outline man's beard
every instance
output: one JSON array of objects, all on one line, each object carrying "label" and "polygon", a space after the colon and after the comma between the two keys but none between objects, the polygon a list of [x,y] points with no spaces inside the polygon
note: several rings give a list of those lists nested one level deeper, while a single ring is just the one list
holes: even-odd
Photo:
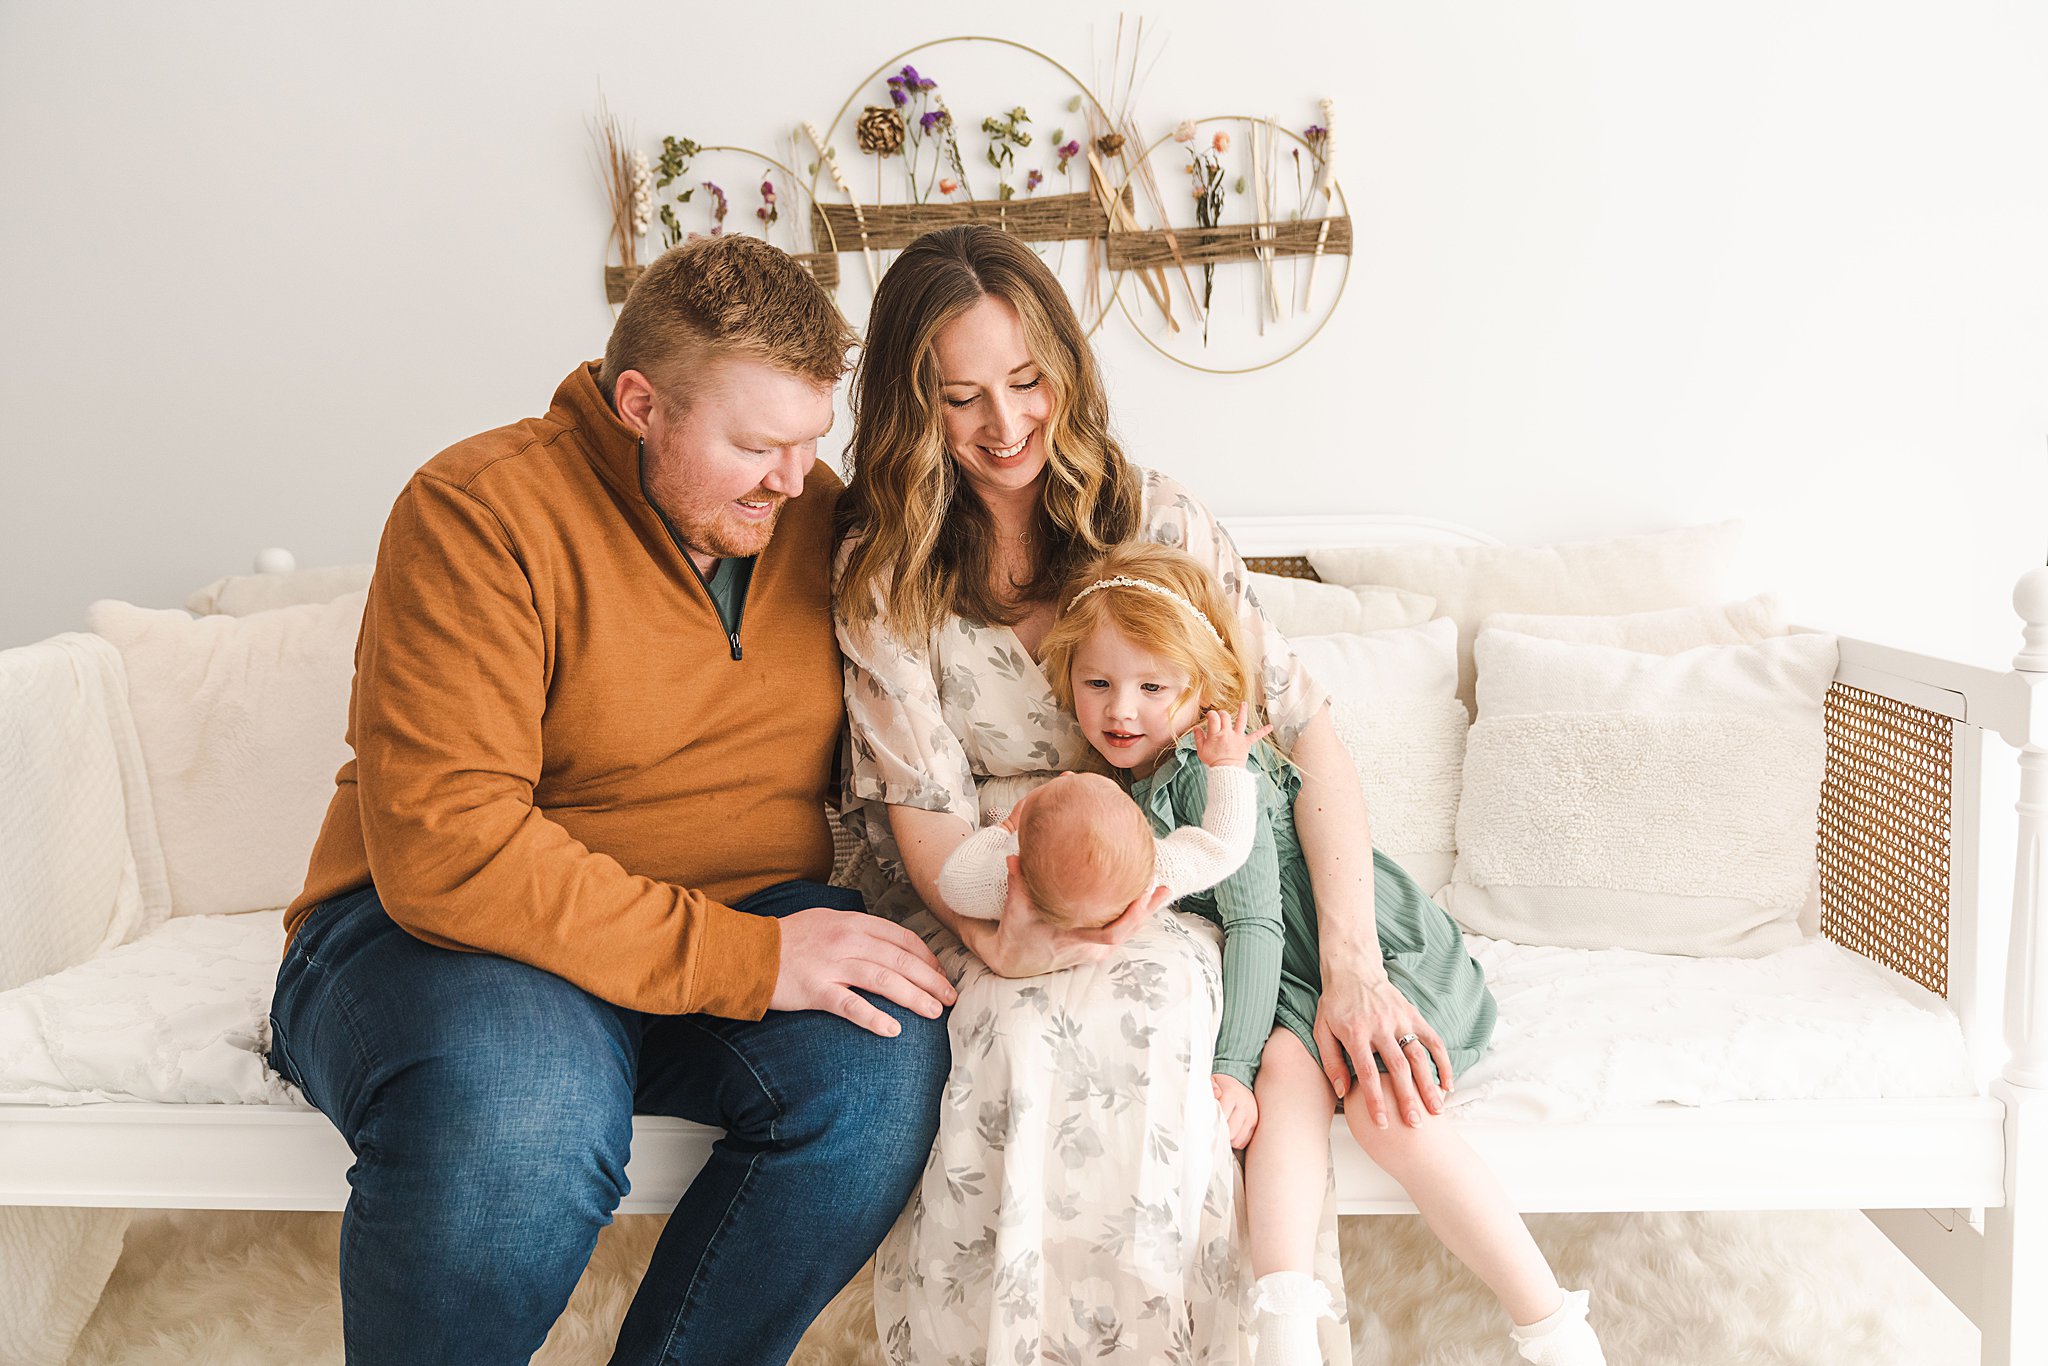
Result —
[{"label": "man's beard", "polygon": [[758,521],[742,520],[731,502],[704,507],[670,509],[666,498],[663,507],[678,537],[693,551],[718,558],[743,558],[758,555],[768,544],[787,500],[786,496],[758,488],[737,501],[771,502],[775,505],[767,517]]}]

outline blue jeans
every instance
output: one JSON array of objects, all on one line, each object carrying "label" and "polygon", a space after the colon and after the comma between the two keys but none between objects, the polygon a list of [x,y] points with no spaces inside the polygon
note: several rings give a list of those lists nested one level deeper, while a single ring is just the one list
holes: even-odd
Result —
[{"label": "blue jeans", "polygon": [[[904,1028],[887,1040],[823,1012],[772,1012],[759,1022],[647,1014],[609,1004],[552,974],[502,957],[434,948],[404,932],[368,887],[319,905],[300,928],[279,972],[272,1016],[272,1062],[334,1122],[356,1155],[340,1244],[346,1354],[351,1366],[524,1363],[545,1339],[623,1195],[633,1112],[678,1116],[727,1130],[669,1219],[620,1332],[612,1363],[784,1363],[813,1317],[863,1264],[906,1203],[932,1147],[949,1056],[947,1026],[870,996]],[[749,897],[738,909],[778,917],[814,905],[861,910],[857,892],[791,881]]]}]

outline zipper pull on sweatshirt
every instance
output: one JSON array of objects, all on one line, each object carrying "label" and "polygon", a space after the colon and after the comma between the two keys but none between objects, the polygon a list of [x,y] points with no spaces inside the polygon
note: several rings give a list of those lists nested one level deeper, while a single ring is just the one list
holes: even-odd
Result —
[{"label": "zipper pull on sweatshirt", "polygon": [[730,644],[731,659],[739,662],[742,658],[741,644],[738,633],[734,631],[729,631],[728,636]]}]

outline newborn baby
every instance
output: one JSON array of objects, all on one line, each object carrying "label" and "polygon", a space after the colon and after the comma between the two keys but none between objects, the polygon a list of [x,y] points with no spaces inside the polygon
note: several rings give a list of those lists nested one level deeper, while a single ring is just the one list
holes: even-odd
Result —
[{"label": "newborn baby", "polygon": [[1155,840],[1145,814],[1114,780],[1097,774],[1065,773],[1027,793],[1002,820],[970,836],[948,858],[939,877],[939,892],[956,913],[983,919],[999,919],[1007,893],[1009,855],[1016,854],[1018,878],[1045,920],[1062,928],[1097,928],[1110,922],[1154,886],[1166,886],[1174,899],[1214,886],[1239,868],[1251,852],[1256,822],[1256,782],[1247,768],[1208,767],[1209,795],[1202,823]]}]

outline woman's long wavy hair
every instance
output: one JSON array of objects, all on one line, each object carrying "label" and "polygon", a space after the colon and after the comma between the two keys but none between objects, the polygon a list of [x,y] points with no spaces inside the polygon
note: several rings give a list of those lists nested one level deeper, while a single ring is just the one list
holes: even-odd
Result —
[{"label": "woman's long wavy hair", "polygon": [[[937,230],[919,237],[888,270],[875,297],[852,399],[854,428],[846,459],[848,484],[836,508],[839,534],[854,541],[839,582],[837,604],[842,619],[863,630],[876,624],[898,639],[922,641],[951,613],[980,623],[1015,624],[1033,604],[1048,601],[1082,561],[1128,539],[1138,528],[1143,481],[1109,431],[1107,396],[1079,322],[1058,281],[1030,246],[992,227],[972,225]],[[1001,590],[993,515],[961,474],[946,445],[935,339],[943,328],[991,295],[1006,301],[1018,312],[1032,360],[1051,391],[1051,409],[1041,436],[1048,463],[1031,535],[1032,577]]]}]

